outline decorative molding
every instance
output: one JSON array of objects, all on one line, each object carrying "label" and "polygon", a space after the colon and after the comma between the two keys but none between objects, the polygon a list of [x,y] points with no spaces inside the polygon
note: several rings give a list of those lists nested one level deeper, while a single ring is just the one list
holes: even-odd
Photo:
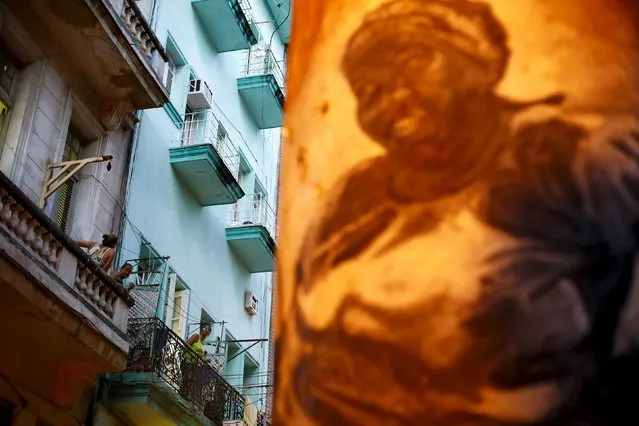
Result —
[{"label": "decorative molding", "polygon": [[46,64],[46,60],[42,59],[31,65],[34,67],[34,74],[29,78],[28,87],[28,95],[25,109],[22,118],[19,136],[16,145],[15,158],[14,156],[10,177],[15,182],[21,182],[24,172],[24,165],[28,150],[29,140],[33,130],[35,116],[41,91],[43,86]]},{"label": "decorative molding", "polygon": [[135,109],[132,102],[127,99],[125,100],[119,99],[117,100],[110,100],[105,103],[102,109],[100,120],[109,131],[116,131],[122,128],[129,131],[137,121],[137,117],[135,115]]},{"label": "decorative molding", "polygon": [[174,124],[178,129],[181,129],[183,125],[182,118],[178,111],[171,101],[169,101],[163,105],[164,110],[165,110]]}]

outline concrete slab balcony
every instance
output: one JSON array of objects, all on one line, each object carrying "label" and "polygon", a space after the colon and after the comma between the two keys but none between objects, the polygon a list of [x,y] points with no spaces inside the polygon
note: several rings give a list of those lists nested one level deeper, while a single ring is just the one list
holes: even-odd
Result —
[{"label": "concrete slab balcony", "polygon": [[0,339],[6,343],[0,351],[0,374],[18,386],[57,406],[72,410],[77,407],[81,393],[93,385],[101,373],[121,371],[125,367],[129,345],[126,334],[128,311],[133,301],[124,288],[114,281],[73,242],[4,175],[0,173]]},{"label": "concrete slab balcony", "polygon": [[291,29],[292,25],[293,0],[265,0],[268,6],[270,12],[278,27],[278,33],[283,43],[284,44],[288,44],[290,40]]},{"label": "concrete slab balcony", "polygon": [[252,16],[250,4],[247,0],[191,0],[192,5],[201,22],[203,27],[213,43],[216,50],[220,53],[247,49],[257,43],[257,39]]},{"label": "concrete slab balcony", "polygon": [[243,197],[244,193],[237,180],[239,171],[240,159],[239,152],[227,134],[222,132],[218,119],[209,111],[204,111],[186,115],[179,132],[178,137],[174,142],[174,147],[170,148],[170,160],[172,167],[202,206],[233,204]]},{"label": "concrete slab balcony", "polygon": [[222,426],[225,421],[236,420],[242,421],[244,413],[244,397],[208,364],[199,359],[183,340],[172,331],[159,318],[136,318],[130,320],[129,335],[131,346],[126,372],[108,375],[107,405],[130,423],[139,426],[177,425],[188,426]]},{"label": "concrete slab balcony", "polygon": [[168,56],[134,0],[86,0],[64,1],[36,0],[5,0],[4,4],[12,16],[16,19],[46,56],[55,62],[56,67],[67,81],[73,82],[73,89],[81,98],[95,100],[99,105],[101,120],[109,130],[115,130],[121,126],[130,127],[135,120],[134,110],[158,107],[168,101],[168,95],[160,79],[163,68]]},{"label": "concrete slab balcony", "polygon": [[232,250],[242,261],[248,270],[254,273],[275,271],[276,251],[275,213],[265,199],[259,194],[254,194],[246,196],[235,205],[229,208],[229,217],[226,232],[227,241]]},{"label": "concrete slab balcony", "polygon": [[263,129],[281,127],[283,123],[285,91],[285,77],[283,71],[270,50],[254,48],[246,52],[241,76],[237,81],[237,85],[240,96],[250,112],[258,128]]}]

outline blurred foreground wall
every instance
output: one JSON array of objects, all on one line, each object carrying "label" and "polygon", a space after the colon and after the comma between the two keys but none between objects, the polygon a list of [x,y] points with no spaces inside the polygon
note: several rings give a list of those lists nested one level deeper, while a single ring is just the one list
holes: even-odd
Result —
[{"label": "blurred foreground wall", "polygon": [[639,212],[639,57],[636,2],[617,0],[328,0],[297,2],[290,55],[284,158],[277,325],[276,425],[442,425],[639,425],[632,395],[638,392],[639,288],[634,284]]}]

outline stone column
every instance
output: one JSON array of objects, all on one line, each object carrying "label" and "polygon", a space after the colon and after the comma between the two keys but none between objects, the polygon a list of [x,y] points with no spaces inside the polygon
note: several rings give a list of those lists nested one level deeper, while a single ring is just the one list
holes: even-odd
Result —
[{"label": "stone column", "polygon": [[592,425],[639,424],[634,400],[639,342],[639,291],[633,286],[635,256],[639,232],[639,30],[639,5],[633,0],[329,0],[296,2],[290,55],[278,278],[275,425],[417,425],[440,426],[485,425]]}]

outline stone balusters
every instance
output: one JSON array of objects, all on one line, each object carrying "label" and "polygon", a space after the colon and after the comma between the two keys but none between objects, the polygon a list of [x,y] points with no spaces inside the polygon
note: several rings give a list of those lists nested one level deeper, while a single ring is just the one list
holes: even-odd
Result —
[{"label": "stone balusters", "polygon": [[62,248],[62,245],[53,235],[40,225],[38,221],[34,218],[14,199],[4,190],[0,188],[0,225],[12,235],[27,245],[37,256],[37,257],[54,270],[56,271]]},{"label": "stone balusters", "polygon": [[112,318],[114,313],[114,303],[118,296],[88,268],[79,261],[76,273],[75,282],[76,289],[82,294],[94,305],[100,310]]},{"label": "stone balusters", "polygon": [[[70,270],[71,277],[75,275],[74,284],[76,289],[93,305],[113,320],[120,308],[119,297],[110,286],[90,270],[87,266],[64,250],[62,243],[5,190],[0,187],[0,227],[22,243],[39,259],[63,280],[69,267],[76,268]],[[71,256],[71,265],[67,261],[60,263],[61,258]]]},{"label": "stone balusters", "polygon": [[145,25],[144,17],[140,14],[138,9],[132,5],[132,0],[124,0],[123,14],[122,18],[126,26],[131,34],[138,43],[140,47],[147,57],[151,58],[153,53],[156,49],[154,39],[149,32],[148,25]]}]

